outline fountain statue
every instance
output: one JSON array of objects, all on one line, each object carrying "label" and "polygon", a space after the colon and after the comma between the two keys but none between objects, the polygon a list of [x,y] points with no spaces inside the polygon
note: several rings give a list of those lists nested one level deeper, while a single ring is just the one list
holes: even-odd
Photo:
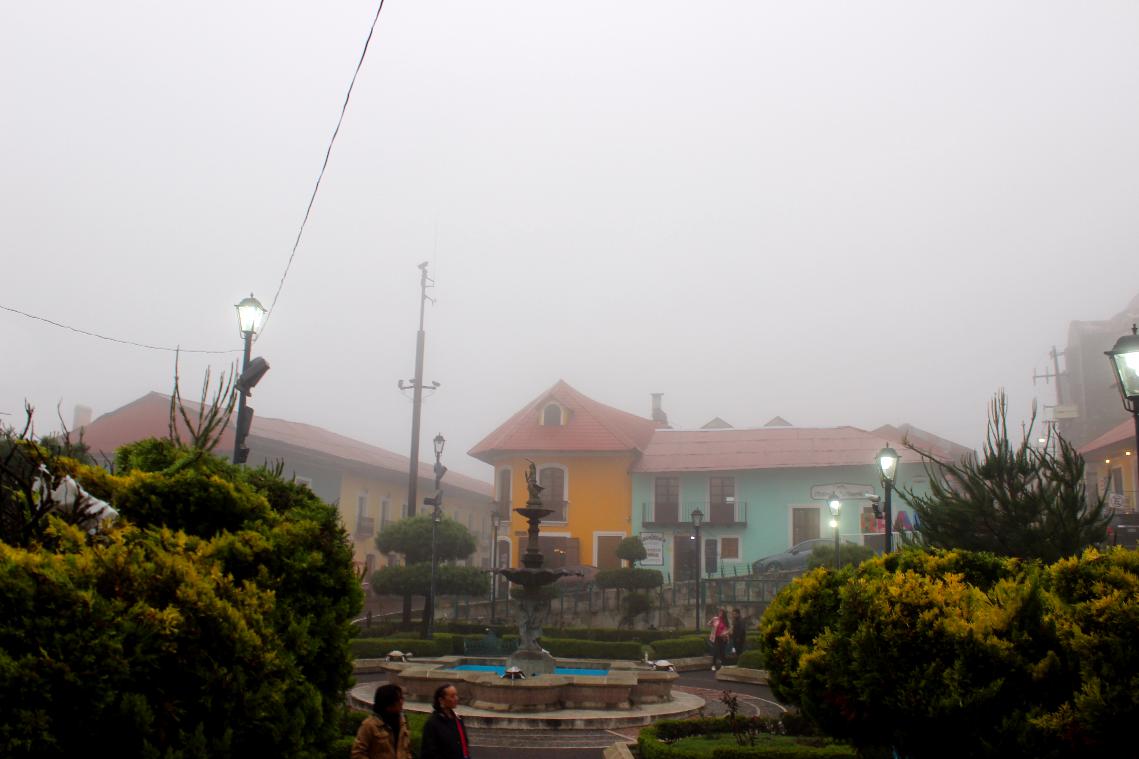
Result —
[{"label": "fountain statue", "polygon": [[508,666],[516,666],[527,674],[552,674],[555,666],[553,657],[541,647],[539,640],[550,609],[550,598],[542,590],[566,576],[583,574],[572,570],[543,568],[544,558],[539,546],[539,526],[542,519],[554,511],[543,506],[541,499],[542,486],[538,484],[535,462],[528,460],[529,465],[525,473],[528,495],[525,506],[514,510],[529,522],[527,546],[519,567],[494,570],[522,588],[518,601],[519,647],[508,659]]}]

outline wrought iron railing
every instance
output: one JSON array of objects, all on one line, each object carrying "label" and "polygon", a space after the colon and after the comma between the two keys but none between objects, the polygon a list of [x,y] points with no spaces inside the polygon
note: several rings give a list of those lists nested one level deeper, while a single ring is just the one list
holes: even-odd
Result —
[{"label": "wrought iron railing", "polygon": [[357,537],[369,537],[375,534],[375,518],[371,517],[359,516],[357,520],[355,533]]},{"label": "wrought iron railing", "polygon": [[728,502],[708,502],[662,503],[642,503],[642,522],[644,526],[661,527],[679,527],[692,525],[692,513],[698,509],[703,513],[702,526],[722,527],[747,526],[748,502],[735,500]]}]

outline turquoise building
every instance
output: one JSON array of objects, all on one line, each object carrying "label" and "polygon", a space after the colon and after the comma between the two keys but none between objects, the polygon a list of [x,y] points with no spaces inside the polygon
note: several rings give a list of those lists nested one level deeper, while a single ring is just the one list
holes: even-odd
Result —
[{"label": "turquoise building", "polygon": [[[881,549],[884,543],[884,519],[876,519],[869,494],[883,495],[875,457],[886,444],[900,453],[896,486],[920,493],[928,491],[929,473],[919,454],[902,444],[905,438],[939,460],[958,459],[970,452],[963,447],[907,427],[884,427],[871,432],[852,427],[810,428],[772,426],[756,429],[656,430],[641,458],[632,465],[633,532],[642,536],[650,555],[644,566],[659,568],[668,577],[681,580],[694,578],[697,558],[692,512],[698,509],[703,513],[701,535],[706,574],[746,573],[754,560],[784,551],[804,540],[833,537],[827,495],[837,487],[847,496],[843,501],[838,525],[841,539]],[[896,491],[892,499],[895,530],[912,530],[913,513]]]}]

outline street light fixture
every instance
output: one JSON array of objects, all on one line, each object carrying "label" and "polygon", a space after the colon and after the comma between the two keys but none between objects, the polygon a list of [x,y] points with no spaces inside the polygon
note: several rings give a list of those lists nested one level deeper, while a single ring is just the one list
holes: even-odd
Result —
[{"label": "street light fixture", "polygon": [[703,570],[702,543],[700,537],[700,531],[702,524],[704,513],[698,508],[691,513],[691,519],[694,530],[694,538],[696,542],[696,551],[697,555],[696,570],[697,599],[696,620],[696,629],[698,632],[702,630],[702,624],[701,619],[703,611],[702,598],[702,576]]},{"label": "street light fixture", "polygon": [[502,517],[498,510],[497,504],[495,504],[495,509],[491,515],[491,521],[493,533],[493,538],[491,550],[491,563],[492,567],[491,582],[491,599],[490,620],[492,625],[496,623],[496,602],[498,579],[498,575],[493,572],[498,569],[498,540],[499,528],[502,521]]},{"label": "street light fixture", "polygon": [[892,510],[891,494],[896,480],[899,455],[891,446],[887,445],[878,452],[876,460],[878,465],[881,481],[885,494],[884,502],[885,518],[885,554],[893,551]]},{"label": "street light fixture", "polygon": [[245,439],[251,427],[253,416],[253,409],[246,406],[246,398],[270,366],[261,358],[257,358],[252,369],[250,360],[253,337],[259,330],[267,313],[263,306],[251,293],[249,297],[243,299],[235,306],[239,323],[239,332],[243,340],[243,357],[241,374],[235,382],[235,390],[238,394],[238,402],[233,459],[233,464],[244,464],[248,457],[249,449],[244,446]]},{"label": "street light fixture", "polygon": [[840,545],[839,518],[842,504],[840,500],[836,499],[831,499],[828,504],[832,517],[830,524],[833,530],[834,536],[834,567],[837,571],[840,565]]},{"label": "street light fixture", "polygon": [[[1111,362],[1123,403],[1126,410],[1132,414],[1134,422],[1137,446],[1139,446],[1139,331],[1134,323],[1131,334],[1119,338],[1111,351],[1105,352]],[[1139,466],[1139,457],[1137,457],[1137,466]]]},{"label": "street light fixture", "polygon": [[431,641],[434,628],[437,563],[437,529],[441,519],[442,492],[440,485],[442,479],[447,470],[441,463],[441,457],[446,443],[445,439],[441,434],[437,434],[433,441],[435,457],[434,473],[435,477],[435,490],[433,496],[424,499],[424,505],[433,506],[432,521],[430,582],[429,594],[427,601],[427,626],[425,638]]}]

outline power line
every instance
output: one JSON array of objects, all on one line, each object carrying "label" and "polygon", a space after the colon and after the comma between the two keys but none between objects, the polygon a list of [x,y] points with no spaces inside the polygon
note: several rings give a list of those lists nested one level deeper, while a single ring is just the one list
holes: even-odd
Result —
[{"label": "power line", "polygon": [[329,162],[332,149],[344,119],[349,102],[354,86],[370,45],[383,5],[383,0],[379,1],[378,7],[346,94],[336,126],[332,135],[318,176],[285,268],[276,291],[257,335],[258,340],[262,335],[273,312],[294,259],[311,212],[324,174]]},{"label": "power line", "polygon": [[240,353],[242,350],[198,350],[175,347],[157,346],[108,336],[86,330],[65,324],[40,316],[28,313],[21,310],[0,304],[0,309],[21,315],[31,319],[40,321],[66,330],[112,342],[147,349],[174,352],[202,354],[221,354]]}]

